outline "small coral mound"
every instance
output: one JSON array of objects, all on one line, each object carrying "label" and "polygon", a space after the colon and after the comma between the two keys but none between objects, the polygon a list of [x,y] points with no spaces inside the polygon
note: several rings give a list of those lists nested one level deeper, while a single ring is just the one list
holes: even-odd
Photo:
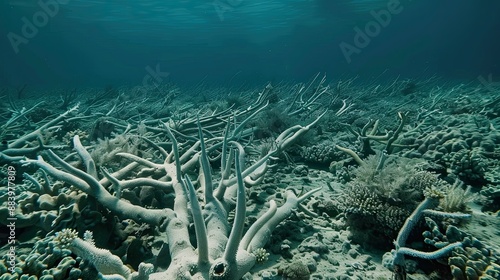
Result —
[{"label": "small coral mound", "polygon": [[[404,222],[422,198],[425,189],[443,183],[438,180],[436,175],[426,171],[419,171],[415,170],[416,163],[402,158],[394,158],[386,163],[383,169],[377,171],[378,157],[371,156],[367,158],[364,164],[357,168],[354,173],[355,178],[344,189],[340,205],[347,218],[347,222],[353,233],[353,241],[360,244],[380,247],[391,246],[390,241],[394,239]],[[381,244],[379,240],[387,240],[386,244]]]},{"label": "small coral mound", "polygon": [[290,280],[306,280],[310,279],[310,272],[307,266],[300,261],[296,261],[289,264],[282,268],[278,269],[278,274],[282,275],[283,279]]},{"label": "small coral mound", "polygon": [[267,261],[270,254],[266,251],[267,250],[263,248],[259,248],[255,250],[254,249],[253,254],[255,255],[257,263],[263,263],[263,262]]}]

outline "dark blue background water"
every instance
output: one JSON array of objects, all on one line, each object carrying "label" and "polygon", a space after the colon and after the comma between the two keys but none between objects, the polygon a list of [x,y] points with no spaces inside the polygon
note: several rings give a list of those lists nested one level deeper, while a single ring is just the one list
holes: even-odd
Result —
[{"label": "dark blue background water", "polygon": [[[397,76],[417,78],[436,74],[450,80],[473,80],[479,75],[500,75],[500,1],[401,0],[398,7],[399,13],[392,14],[390,22],[381,26],[374,18],[373,11],[379,13],[396,1],[326,0],[181,0],[177,1],[157,0],[59,0],[26,1],[20,0],[5,0],[0,3],[0,32],[2,36],[0,48],[1,69],[0,87],[26,85],[53,87],[58,86],[68,87],[118,85],[139,85],[148,73],[147,67],[170,75],[162,80],[185,84],[197,83],[204,79],[210,83],[241,83],[260,84],[270,80],[306,80],[318,72],[326,72],[331,79],[358,76],[362,79],[369,79],[382,74],[388,78]],[[354,46],[355,28],[363,30],[367,27],[375,28],[369,42],[352,55],[350,64],[338,46],[343,42]],[[27,21],[36,27],[36,32],[22,34]],[[51,10],[46,10],[43,3],[50,3]]]}]

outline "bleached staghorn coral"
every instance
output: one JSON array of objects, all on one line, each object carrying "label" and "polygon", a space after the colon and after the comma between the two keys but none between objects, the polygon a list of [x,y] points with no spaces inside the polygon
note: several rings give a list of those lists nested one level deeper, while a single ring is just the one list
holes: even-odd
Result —
[{"label": "bleached staghorn coral", "polygon": [[[267,162],[285,149],[298,137],[309,130],[319,119],[322,115],[307,126],[294,126],[283,132],[276,140],[273,149],[245,169],[245,152],[242,145],[232,139],[243,126],[237,126],[231,133],[227,132],[224,138],[216,137],[205,140],[199,127],[199,140],[181,154],[176,140],[169,128],[164,127],[172,142],[172,151],[168,152],[158,146],[154,146],[163,157],[163,163],[158,163],[126,153],[116,154],[133,162],[112,174],[104,169],[100,169],[104,177],[100,179],[93,159],[81,143],[78,136],[74,137],[74,146],[85,167],[85,172],[70,165],[49,149],[46,153],[54,165],[47,163],[41,155],[36,160],[24,159],[22,163],[35,165],[46,171],[49,175],[66,182],[97,199],[102,205],[122,218],[153,225],[166,233],[169,250],[172,262],[166,271],[152,274],[149,279],[240,279],[254,264],[257,258],[252,252],[264,246],[274,228],[283,220],[304,200],[313,194],[317,189],[298,197],[291,191],[286,192],[286,202],[279,207],[271,200],[269,210],[262,216],[243,234],[245,214],[245,189],[243,181],[255,182],[266,173]],[[131,204],[120,198],[121,189],[142,186],[151,186],[176,193],[173,208],[153,209]],[[221,148],[222,172],[218,187],[214,187],[207,153]],[[200,164],[200,172],[197,187],[204,196],[202,209],[195,192],[194,186],[185,173],[193,169]],[[144,166],[137,174],[163,174],[160,179],[154,179],[148,176],[125,180],[137,166]],[[191,246],[188,229],[190,222],[195,224],[197,246]],[[228,214],[234,207],[236,211],[233,227],[227,222]],[[110,194],[105,186],[112,183],[117,195]],[[230,177],[233,160],[236,174]],[[206,142],[210,142],[211,146],[207,149]]]},{"label": "bleached staghorn coral", "polygon": [[[23,126],[18,125],[16,128],[16,133],[25,133],[25,134],[10,142],[5,141],[5,146],[3,143],[0,149],[0,163],[5,162],[11,162],[20,160],[24,156],[38,152],[42,150],[51,148],[56,149],[59,147],[55,146],[50,146],[44,145],[44,140],[42,136],[43,134],[47,134],[51,131],[60,129],[62,122],[67,119],[74,112],[78,110],[79,104],[78,104],[58,116],[47,122],[39,124],[38,128],[28,133],[24,131]],[[26,115],[41,103],[39,103],[21,114],[15,114],[7,123],[0,126],[0,138],[2,138],[6,132],[12,130],[13,128],[9,126],[18,120],[18,117]],[[0,139],[0,140],[4,141],[4,139]],[[35,143],[31,143],[29,142],[37,142]]]},{"label": "bleached staghorn coral", "polygon": [[[133,161],[127,165],[113,166],[114,173],[110,175],[103,165],[99,170],[89,153],[95,149],[95,145],[87,142],[85,148],[78,137],[74,137],[76,153],[71,153],[63,159],[58,157],[67,146],[49,146],[42,143],[45,130],[58,129],[63,122],[77,122],[103,115],[99,113],[71,116],[78,113],[77,106],[60,115],[46,124],[41,123],[36,131],[9,141],[1,148],[0,161],[16,164],[22,170],[33,170],[30,168],[21,167],[20,163],[38,166],[60,184],[71,185],[72,192],[92,196],[105,208],[120,218],[132,219],[141,224],[147,224],[162,233],[157,237],[155,248],[159,243],[164,244],[161,255],[170,262],[175,253],[169,247],[177,247],[176,240],[189,241],[188,235],[172,240],[165,232],[179,220],[187,233],[188,223],[193,224],[192,206],[188,206],[186,173],[192,175],[194,170],[200,170],[200,179],[207,174],[200,166],[201,151],[205,149],[213,161],[222,158],[223,171],[217,188],[212,188],[213,196],[223,207],[223,214],[215,213],[226,227],[214,229],[218,236],[225,236],[225,240],[240,240],[242,236],[228,237],[231,224],[227,222],[228,212],[235,208],[238,187],[237,178],[231,170],[236,156],[231,150],[244,151],[237,142],[253,145],[252,137],[254,129],[246,124],[267,106],[265,89],[247,109],[227,110],[220,113],[206,114],[194,111],[182,118],[181,122],[172,124],[168,118],[147,118],[139,126],[135,120],[129,119],[124,123],[116,123],[117,133],[127,134],[137,134],[146,143],[136,155],[131,155],[129,150],[117,154],[124,162]],[[264,245],[267,238],[277,224],[288,216],[294,207],[308,196],[297,197],[290,192],[282,198],[287,198],[283,206],[278,208],[272,203],[271,211],[250,229],[237,247],[237,251],[255,252]],[[325,112],[308,126],[294,126],[284,131],[258,160],[241,171],[243,180],[251,186],[260,182],[267,171],[269,159],[280,153],[321,118]],[[121,199],[122,191],[128,188],[138,192],[147,189],[163,194],[158,199],[163,199],[161,205],[154,206],[142,200],[132,203]],[[180,267],[171,267],[166,271],[171,271],[177,279],[177,270],[190,275],[188,270],[193,267],[202,246],[193,246],[194,255]],[[209,246],[210,256],[224,256],[224,244],[217,239],[208,244],[220,244],[213,250]],[[202,149],[197,124],[202,125],[208,146]],[[207,192],[201,179],[194,183],[198,193],[204,196]],[[178,147],[173,136],[165,137],[171,132],[182,140],[176,153],[174,149],[167,153],[165,149]],[[143,148],[156,151],[151,157],[144,154]],[[340,115],[348,107],[344,101],[344,105],[335,115]],[[206,278],[207,270],[199,269],[205,273],[192,276]],[[203,200],[203,213],[210,212]],[[74,162],[74,155],[80,156],[81,161]],[[208,219],[205,226],[209,235],[210,230]],[[239,163],[244,164],[243,152]],[[106,168],[110,167],[109,162],[104,162]],[[160,269],[166,269],[164,261]],[[49,158],[49,162],[44,162],[44,157]],[[176,197],[174,202],[170,201],[171,197]],[[140,271],[141,265],[134,265]],[[36,160],[26,158],[33,158],[40,155]],[[51,151],[57,149],[57,155]],[[140,131],[152,134],[146,135]],[[59,215],[64,215],[59,209]],[[211,219],[214,213],[209,213]],[[183,255],[187,250],[181,250]],[[37,139],[39,144],[33,142]]]},{"label": "bleached staghorn coral", "polygon": [[450,213],[433,210],[439,203],[439,199],[442,198],[443,194],[435,189],[429,188],[424,191],[425,198],[406,220],[403,226],[402,226],[394,243],[395,249],[391,251],[392,257],[392,263],[394,275],[394,279],[399,280],[406,279],[405,260],[405,255],[411,256],[416,258],[429,259],[436,259],[447,256],[456,248],[462,247],[463,243],[460,241],[443,243],[442,246],[437,246],[436,250],[432,252],[426,252],[406,247],[406,243],[410,233],[418,222],[418,220],[425,214],[445,218],[455,218],[459,219],[470,218],[471,214],[457,213]]}]

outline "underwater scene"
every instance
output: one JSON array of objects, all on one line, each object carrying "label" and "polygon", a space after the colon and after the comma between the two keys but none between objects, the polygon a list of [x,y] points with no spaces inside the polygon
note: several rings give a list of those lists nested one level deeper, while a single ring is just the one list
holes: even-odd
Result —
[{"label": "underwater scene", "polygon": [[500,280],[500,40],[500,2],[485,0],[470,1],[352,0],[36,0],[6,0],[0,3],[0,212],[0,280],[132,279],[137,280],[252,280],[362,280],[366,279],[423,280]]}]

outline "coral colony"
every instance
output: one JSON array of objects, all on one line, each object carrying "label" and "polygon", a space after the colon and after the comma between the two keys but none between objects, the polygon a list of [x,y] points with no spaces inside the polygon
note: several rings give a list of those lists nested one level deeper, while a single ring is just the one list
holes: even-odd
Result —
[{"label": "coral colony", "polygon": [[[0,268],[0,279],[392,279],[409,279],[418,275],[427,279],[500,279],[498,242],[475,230],[479,218],[483,226],[498,224],[498,212],[500,132],[498,95],[487,95],[482,87],[437,87],[434,81],[395,81],[389,85],[366,85],[359,87],[349,80],[330,85],[318,75],[308,84],[267,86],[262,89],[243,91],[229,98],[217,89],[188,93],[173,85],[163,85],[152,92],[139,88],[128,88],[63,92],[53,95],[42,93],[24,101],[11,99],[2,110],[0,162],[2,175],[0,189],[0,220],[3,226]],[[483,210],[471,211],[468,205],[481,201]],[[402,98],[391,98],[402,91]]]}]

